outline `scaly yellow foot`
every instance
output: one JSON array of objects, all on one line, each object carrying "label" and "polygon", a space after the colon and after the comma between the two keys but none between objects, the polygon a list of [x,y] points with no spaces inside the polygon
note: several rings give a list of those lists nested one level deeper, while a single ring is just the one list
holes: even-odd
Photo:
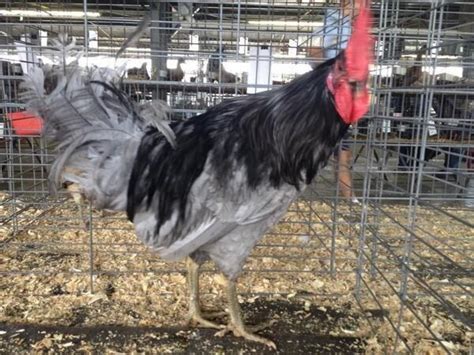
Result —
[{"label": "scaly yellow foot", "polygon": [[261,343],[275,350],[278,349],[277,348],[274,342],[270,340],[263,337],[257,335],[248,330],[243,326],[236,325],[230,322],[225,328],[215,334],[215,336],[223,337],[226,333],[231,332],[237,337],[241,337],[248,340],[256,342]]}]

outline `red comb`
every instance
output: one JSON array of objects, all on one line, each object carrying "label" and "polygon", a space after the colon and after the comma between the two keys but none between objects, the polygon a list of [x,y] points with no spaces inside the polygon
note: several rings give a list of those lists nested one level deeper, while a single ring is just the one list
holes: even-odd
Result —
[{"label": "red comb", "polygon": [[350,80],[362,81],[367,79],[369,68],[368,69],[369,64],[372,60],[373,42],[370,34],[371,18],[370,11],[367,7],[366,2],[362,0],[359,14],[357,17],[353,26],[353,31],[348,43],[345,53],[346,69]]}]

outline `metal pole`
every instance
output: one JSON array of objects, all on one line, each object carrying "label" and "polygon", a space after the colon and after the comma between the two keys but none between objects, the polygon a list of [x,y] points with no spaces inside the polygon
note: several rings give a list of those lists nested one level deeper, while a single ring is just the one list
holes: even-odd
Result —
[{"label": "metal pole", "polygon": [[89,39],[88,32],[88,25],[87,8],[88,8],[87,4],[87,0],[83,0],[84,23],[84,52],[86,60],[86,64],[88,64],[88,56],[89,42],[88,37]]}]

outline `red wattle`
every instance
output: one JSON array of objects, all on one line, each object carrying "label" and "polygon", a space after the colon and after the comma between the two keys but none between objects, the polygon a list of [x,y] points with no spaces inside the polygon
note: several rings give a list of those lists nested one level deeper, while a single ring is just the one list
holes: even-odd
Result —
[{"label": "red wattle", "polygon": [[347,82],[342,82],[335,90],[334,94],[336,109],[343,121],[347,124],[351,124],[353,120],[352,117],[352,107],[353,101],[351,89]]},{"label": "red wattle", "polygon": [[327,84],[329,90],[333,95],[336,109],[342,120],[347,124],[352,124],[359,120],[368,111],[370,104],[370,96],[367,90],[357,93],[354,98],[350,85],[346,82],[340,82],[338,86],[335,89],[333,81],[328,77]]},{"label": "red wattle", "polygon": [[370,104],[370,96],[367,90],[365,90],[362,94],[358,94],[357,98],[354,99],[351,116],[351,121],[354,122],[358,120],[368,112]]}]

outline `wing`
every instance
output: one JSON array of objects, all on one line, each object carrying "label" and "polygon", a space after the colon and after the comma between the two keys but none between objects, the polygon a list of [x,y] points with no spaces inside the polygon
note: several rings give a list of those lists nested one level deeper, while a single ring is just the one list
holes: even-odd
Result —
[{"label": "wing", "polygon": [[291,201],[297,196],[298,192],[293,186],[285,185],[275,189],[269,184],[262,184],[254,189],[249,189],[247,182],[246,173],[243,167],[235,168],[231,178],[224,187],[218,182],[213,173],[212,165],[207,161],[204,171],[195,181],[189,195],[185,221],[180,223],[177,210],[162,227],[158,235],[154,233],[156,229],[156,214],[153,212],[154,208],[136,214],[134,222],[136,227],[137,233],[141,240],[158,251],[161,257],[167,260],[179,260],[208,245],[214,243],[240,227],[262,222],[268,219],[268,226],[274,225],[278,218],[272,217],[281,215],[282,209],[285,210]]}]

